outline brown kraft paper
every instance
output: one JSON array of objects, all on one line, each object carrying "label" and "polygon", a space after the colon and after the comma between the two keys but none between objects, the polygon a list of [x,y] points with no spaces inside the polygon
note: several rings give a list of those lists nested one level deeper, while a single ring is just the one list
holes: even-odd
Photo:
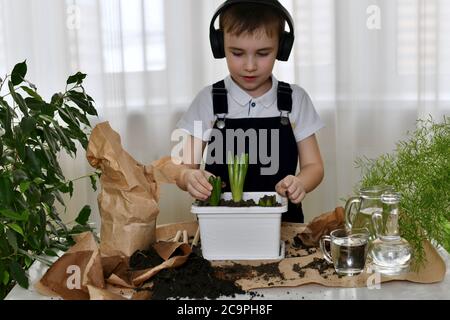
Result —
[{"label": "brown kraft paper", "polygon": [[101,216],[100,251],[102,256],[130,256],[137,250],[145,250],[156,241],[155,232],[157,216],[159,212],[158,202],[159,198],[159,182],[168,183],[177,183],[184,167],[173,163],[169,157],[165,157],[147,166],[140,164],[127,153],[122,147],[119,134],[112,129],[107,121],[97,125],[92,132],[87,151],[87,158],[91,166],[100,170],[101,174],[100,180],[101,188],[98,198],[99,211]]},{"label": "brown kraft paper", "polygon": [[[329,265],[322,274],[316,269],[301,269],[305,272],[302,278],[294,269],[303,267],[314,261],[314,259],[323,259],[323,255],[319,248],[310,248],[309,252],[304,249],[297,248],[294,244],[293,238],[303,233],[306,229],[306,224],[288,223],[282,223],[281,232],[281,238],[286,244],[285,258],[281,260],[262,260],[256,261],[252,260],[230,261],[212,261],[212,265],[217,268],[232,267],[236,263],[248,267],[249,273],[244,274],[240,277],[234,278],[235,282],[241,286],[243,290],[248,290],[260,288],[279,287],[294,287],[312,283],[319,284],[329,287],[364,287],[371,284],[375,284],[376,281],[385,282],[397,280],[420,283],[433,283],[442,281],[445,278],[446,268],[445,262],[435,248],[428,241],[424,243],[426,255],[426,264],[416,272],[410,272],[399,276],[387,277],[381,276],[378,280],[368,267],[361,275],[349,277],[340,277],[335,273],[332,265]],[[194,233],[198,226],[197,222],[183,222],[156,227],[157,238],[163,240],[168,239],[176,230],[183,229],[190,230]],[[265,273],[260,274],[256,271],[257,267],[265,264],[275,264],[280,274],[273,277],[268,277]],[[325,213],[327,216],[332,215],[334,211]],[[229,274],[226,278],[233,279]]]},{"label": "brown kraft paper", "polygon": [[[52,296],[58,296],[68,300],[85,300],[89,299],[102,300],[114,300],[124,298],[128,295],[135,299],[140,299],[144,298],[143,294],[138,294],[132,290],[142,284],[163,269],[178,267],[185,263],[191,251],[190,245],[179,242],[158,242],[153,245],[156,251],[165,261],[156,267],[137,271],[129,270],[128,257],[119,256],[107,257],[100,257],[99,250],[92,233],[87,232],[82,234],[76,239],[77,243],[53,264],[35,286],[36,290],[43,295]],[[76,275],[69,271],[75,266],[78,270]],[[173,255],[177,249],[181,250],[182,255]],[[79,282],[78,288],[75,280]],[[144,287],[149,285],[144,283]],[[75,279],[74,283],[71,278]]]}]

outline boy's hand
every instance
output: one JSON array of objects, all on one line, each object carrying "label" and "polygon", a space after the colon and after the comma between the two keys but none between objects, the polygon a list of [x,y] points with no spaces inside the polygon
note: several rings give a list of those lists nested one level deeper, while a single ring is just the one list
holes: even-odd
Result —
[{"label": "boy's hand", "polygon": [[206,171],[198,169],[186,169],[182,174],[181,180],[181,184],[180,188],[188,192],[194,198],[200,200],[206,200],[211,194],[213,188],[208,181],[208,179],[212,174]]},{"label": "boy's hand", "polygon": [[298,177],[292,175],[288,175],[278,183],[275,187],[276,192],[283,196],[288,197],[292,203],[298,204],[304,199],[306,195],[306,191],[302,183]]}]

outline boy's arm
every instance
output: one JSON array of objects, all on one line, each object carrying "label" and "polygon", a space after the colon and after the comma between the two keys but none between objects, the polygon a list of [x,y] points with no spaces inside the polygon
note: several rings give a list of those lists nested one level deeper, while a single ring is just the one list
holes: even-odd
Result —
[{"label": "boy's arm", "polygon": [[201,162],[204,148],[206,147],[206,142],[202,141],[202,140],[192,136],[193,135],[189,135],[184,139],[183,150],[183,155],[182,162],[185,167],[192,169],[199,169]]},{"label": "boy's arm", "polygon": [[299,154],[300,168],[300,172],[297,176],[300,180],[304,187],[307,193],[315,189],[319,185],[322,180],[324,176],[324,170],[323,163],[319,148],[315,134],[314,134],[309,137],[297,143]]},{"label": "boy's arm", "polygon": [[286,177],[277,184],[275,189],[280,194],[288,197],[293,203],[297,203],[301,202],[307,193],[315,189],[319,185],[323,178],[324,174],[323,162],[321,156],[319,147],[314,133],[313,135],[297,143],[297,146],[299,154],[300,168],[300,173],[296,176],[291,175]]},{"label": "boy's arm", "polygon": [[206,200],[211,194],[212,187],[208,181],[208,179],[211,174],[203,170],[199,170],[204,148],[207,144],[201,140],[190,135],[186,137],[183,147],[183,153],[182,164],[187,169],[182,171],[179,183],[177,183],[178,187],[185,191],[188,191],[191,195],[193,197],[200,200]]}]

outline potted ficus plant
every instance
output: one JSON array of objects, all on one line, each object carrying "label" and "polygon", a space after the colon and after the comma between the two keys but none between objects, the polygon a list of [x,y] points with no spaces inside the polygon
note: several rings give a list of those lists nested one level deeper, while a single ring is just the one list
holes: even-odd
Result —
[{"label": "potted ficus plant", "polygon": [[274,192],[245,192],[244,188],[249,162],[249,154],[241,154],[233,157],[229,154],[228,167],[229,180],[231,192],[222,192],[222,182],[221,177],[210,177],[209,181],[213,187],[210,198],[203,202],[195,202],[191,209],[192,213],[196,214],[199,220],[203,257],[210,260],[273,259],[280,259],[285,251],[282,247],[284,242],[280,241],[281,215],[287,211],[287,200],[281,197]]},{"label": "potted ficus plant", "polygon": [[[45,257],[56,255],[58,250],[66,250],[73,242],[72,235],[91,229],[87,222],[91,211],[90,206],[83,206],[73,224],[64,224],[56,207],[58,201],[66,209],[62,194],[68,194],[71,198],[74,188],[74,180],[67,180],[62,172],[57,155],[63,150],[72,157],[76,156],[78,142],[86,150],[90,125],[88,117],[97,115],[93,100],[85,91],[82,84],[86,74],[78,72],[67,79],[65,90],[52,96],[50,101],[45,101],[39,94],[36,87],[26,79],[27,66],[25,61],[16,65],[11,73],[0,80],[0,298],[3,298],[16,282],[26,289],[29,285],[26,271],[34,260],[50,263]],[[89,174],[94,191],[97,173]]]}]

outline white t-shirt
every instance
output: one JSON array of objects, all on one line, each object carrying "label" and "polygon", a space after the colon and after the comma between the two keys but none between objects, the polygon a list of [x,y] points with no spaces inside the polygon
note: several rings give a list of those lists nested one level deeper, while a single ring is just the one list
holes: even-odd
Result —
[{"label": "white t-shirt", "polygon": [[[225,118],[259,118],[274,117],[281,116],[277,106],[277,93],[278,81],[272,74],[272,86],[270,90],[258,98],[254,98],[247,93],[234,82],[229,75],[224,80],[226,88],[228,92],[228,113]],[[191,135],[204,141],[209,141],[209,137],[208,133],[213,126],[216,119],[214,114],[211,90],[213,85],[209,85],[199,92],[191,104],[189,108],[177,124],[177,128],[187,131]],[[317,113],[309,96],[304,89],[297,85],[291,85],[292,91],[292,111],[289,115],[290,120],[297,143],[315,133],[325,126]],[[201,122],[201,131],[199,126]]]}]

